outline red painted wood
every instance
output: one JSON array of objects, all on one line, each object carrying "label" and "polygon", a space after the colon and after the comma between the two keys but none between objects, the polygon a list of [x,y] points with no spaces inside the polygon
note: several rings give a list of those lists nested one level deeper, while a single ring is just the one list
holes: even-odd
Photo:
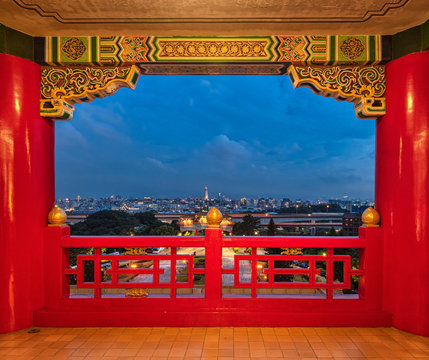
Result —
[{"label": "red painted wood", "polygon": [[[178,241],[178,237],[169,236],[171,237],[144,237],[135,236],[131,237],[125,237],[126,241],[127,247],[173,247],[179,244],[183,247],[203,247],[205,243],[204,241],[204,237],[179,237],[181,241]],[[85,237],[81,236],[73,236],[72,238],[66,237],[62,240],[61,245],[65,247],[110,247],[115,248],[120,247],[124,247],[124,237],[112,236]]]},{"label": "red painted wood", "polygon": [[[327,242],[339,246],[338,239],[322,238],[265,238],[260,247],[286,247],[293,243],[301,247],[319,247],[327,250],[328,256],[305,256],[258,255],[256,247],[252,248],[252,255],[235,255],[235,269],[222,269],[222,247],[226,246],[220,228],[207,228],[205,237],[188,240],[183,237],[100,237],[93,255],[79,255],[77,269],[66,269],[62,260],[49,261],[50,256],[59,253],[68,247],[76,247],[76,243],[85,248],[94,243],[94,238],[70,237],[64,228],[47,228],[47,238],[54,251],[46,257],[47,273],[53,273],[52,281],[47,284],[47,295],[51,294],[52,300],[46,308],[35,313],[35,324],[41,326],[180,326],[355,326],[390,326],[390,315],[380,309],[378,300],[381,286],[381,275],[374,272],[378,267],[372,262],[380,262],[381,241],[382,231],[376,228],[362,230],[360,238],[344,238],[343,248],[357,244],[366,255],[359,270],[350,270],[350,257],[342,255],[333,255],[333,247],[327,248]],[[155,259],[187,259],[191,265],[193,255],[177,255],[176,249],[197,243],[205,249],[205,269],[189,268],[187,282],[180,284],[176,282],[176,261],[172,261],[171,282],[161,284],[155,275],[162,272]],[[100,265],[102,259],[109,259],[112,263],[111,274],[126,273],[155,273],[152,283],[131,283],[121,284],[112,278],[112,283],[107,284],[97,280],[93,283],[83,283],[82,261],[91,259]],[[238,261],[251,259],[252,279],[250,283],[240,283],[236,281],[237,288],[247,287],[251,289],[251,297],[222,297],[222,274],[237,274]],[[170,297],[126,298],[99,297],[100,288],[170,288]],[[315,261],[326,261],[329,257],[330,261],[343,260],[345,264],[345,284],[329,282],[324,285],[315,282],[314,275],[320,271],[315,268]],[[136,247],[157,246],[161,243],[168,243],[171,247],[170,255],[101,255],[100,247],[129,247],[131,242]],[[328,289],[328,297],[317,295],[312,298],[304,296],[290,296],[283,298],[257,296],[257,288],[323,288]],[[369,282],[362,282],[366,287],[366,297],[348,299],[335,297],[333,288],[349,287],[351,273],[368,279],[368,270],[376,277]],[[66,285],[61,274],[78,274],[78,287],[96,289],[94,298],[69,298],[61,288]],[[203,297],[186,297],[176,294],[176,289],[182,287],[193,287],[193,274],[205,274],[205,293]],[[274,274],[286,272],[309,274],[313,277],[308,284],[274,282]],[[311,269],[275,269],[273,260],[308,260]],[[125,260],[151,260],[155,263],[152,269],[119,269],[119,261]],[[257,281],[257,261],[268,261],[269,265],[264,271],[270,277],[266,284]],[[227,238],[228,247],[233,240],[245,245],[246,238],[238,237],[233,239]],[[255,244],[255,239],[250,237],[249,242]]]},{"label": "red painted wood", "polygon": [[1,245],[0,258],[0,333],[8,332],[32,326],[33,311],[43,306],[43,283],[45,276],[43,272],[43,234],[48,213],[54,202],[54,126],[52,121],[47,121],[39,116],[40,82],[40,66],[28,60],[0,53],[0,77],[1,81],[0,92],[1,103],[0,110],[0,160],[1,164],[0,181],[0,241]]},{"label": "red painted wood", "polygon": [[393,325],[397,328],[429,337],[429,121],[429,51],[408,55],[388,63],[386,67],[386,102],[387,114],[377,122],[376,135],[376,205],[381,214],[381,219],[385,234],[383,307],[393,313]]},{"label": "red painted wood", "polygon": [[223,238],[222,242],[222,246],[227,247],[286,247],[293,248],[297,247],[320,248],[328,247],[333,248],[359,248],[367,246],[365,238],[351,237],[272,237],[258,237],[228,236]]},{"label": "red painted wood", "polygon": [[217,307],[221,298],[222,288],[222,277],[221,273],[222,269],[222,228],[214,228],[208,227],[205,231],[206,248],[205,253],[206,257],[205,262],[206,273],[205,278],[205,294],[208,302]]}]

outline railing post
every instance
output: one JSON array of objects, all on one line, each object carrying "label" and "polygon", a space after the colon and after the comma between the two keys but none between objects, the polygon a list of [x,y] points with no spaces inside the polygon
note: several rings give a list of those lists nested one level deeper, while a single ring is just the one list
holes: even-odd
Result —
[{"label": "railing post", "polygon": [[359,260],[359,269],[364,269],[364,274],[359,277],[359,297],[369,302],[374,309],[381,309],[382,305],[383,267],[383,229],[379,227],[361,227],[359,230],[359,237],[366,240],[367,246],[364,250],[360,249]]},{"label": "railing post", "polygon": [[219,225],[222,220],[222,215],[216,208],[212,208],[207,215],[207,220],[209,225],[205,230],[205,296],[208,301],[214,302],[218,302],[222,297],[222,229]]},{"label": "railing post", "polygon": [[68,277],[64,274],[64,270],[69,267],[69,249],[63,249],[61,243],[63,238],[70,236],[70,230],[69,226],[61,225],[63,226],[50,226],[45,229],[44,267],[45,293],[45,306],[51,308],[57,308],[60,298],[69,297],[69,284]]}]

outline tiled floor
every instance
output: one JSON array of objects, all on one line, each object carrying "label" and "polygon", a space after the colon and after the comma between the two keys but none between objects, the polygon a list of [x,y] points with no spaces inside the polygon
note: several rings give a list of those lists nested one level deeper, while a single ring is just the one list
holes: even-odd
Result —
[{"label": "tiled floor", "polygon": [[88,359],[127,359],[131,360],[146,359],[275,359],[418,359],[429,359],[429,338],[408,334],[392,328],[241,328],[236,328],[39,328],[40,332],[28,333],[31,329],[0,335],[0,359]]}]

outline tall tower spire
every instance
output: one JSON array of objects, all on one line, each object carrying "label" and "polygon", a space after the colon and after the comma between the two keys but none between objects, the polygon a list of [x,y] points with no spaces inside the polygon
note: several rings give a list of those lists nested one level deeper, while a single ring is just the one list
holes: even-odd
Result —
[{"label": "tall tower spire", "polygon": [[204,196],[204,200],[208,200],[209,199],[208,194],[208,189],[206,185],[204,189],[205,191]]}]

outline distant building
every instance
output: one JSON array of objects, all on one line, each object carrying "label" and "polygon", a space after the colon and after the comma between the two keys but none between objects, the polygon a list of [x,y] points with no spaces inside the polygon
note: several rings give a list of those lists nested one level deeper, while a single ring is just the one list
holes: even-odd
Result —
[{"label": "distant building", "polygon": [[205,187],[204,200],[207,200],[205,201],[209,200],[208,193],[208,189],[206,185]]},{"label": "distant building", "polygon": [[342,229],[344,233],[345,236],[358,236],[358,230],[361,225],[362,227],[362,223],[361,214],[359,213],[346,213],[343,215],[342,222]]}]

